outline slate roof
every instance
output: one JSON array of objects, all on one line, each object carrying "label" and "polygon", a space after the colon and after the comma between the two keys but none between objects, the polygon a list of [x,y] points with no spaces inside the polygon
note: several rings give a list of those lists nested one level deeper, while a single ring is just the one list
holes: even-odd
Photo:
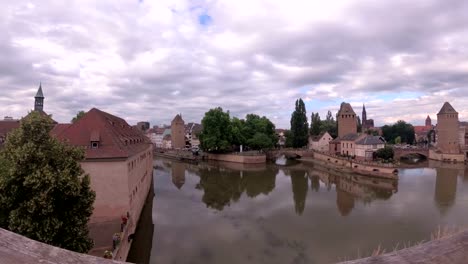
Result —
[{"label": "slate roof", "polygon": [[340,106],[340,110],[338,112],[339,115],[344,114],[355,114],[354,110],[353,109],[349,103],[342,102]]},{"label": "slate roof", "polygon": [[35,98],[44,98],[43,92],[42,90],[41,83],[39,87],[39,88],[36,94]]},{"label": "slate roof", "polygon": [[351,133],[347,134],[340,138],[341,140],[346,141],[352,141],[356,140],[359,136],[359,134],[355,133]]},{"label": "slate roof", "polygon": [[[55,134],[58,139],[65,141],[72,145],[85,148],[86,159],[128,158],[145,150],[151,143],[147,137],[145,137],[143,133],[137,129],[133,128],[123,119],[95,108],[93,108],[77,121],[67,127],[61,127],[64,129],[56,129]],[[95,149],[90,148],[92,140],[99,140],[99,147]]]},{"label": "slate roof", "polygon": [[385,141],[383,138],[379,136],[374,136],[368,135],[356,141],[355,143],[361,145],[372,145],[385,143]]},{"label": "slate roof", "polygon": [[453,114],[457,113],[454,108],[453,108],[449,102],[445,102],[441,109],[440,110],[438,114],[438,115],[442,114],[453,113]]}]

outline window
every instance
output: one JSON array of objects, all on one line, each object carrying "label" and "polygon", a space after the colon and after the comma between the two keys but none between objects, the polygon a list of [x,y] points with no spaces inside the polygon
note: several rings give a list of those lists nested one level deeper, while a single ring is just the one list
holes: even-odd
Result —
[{"label": "window", "polygon": [[99,142],[97,141],[91,141],[91,147],[92,149],[96,149],[99,148]]}]

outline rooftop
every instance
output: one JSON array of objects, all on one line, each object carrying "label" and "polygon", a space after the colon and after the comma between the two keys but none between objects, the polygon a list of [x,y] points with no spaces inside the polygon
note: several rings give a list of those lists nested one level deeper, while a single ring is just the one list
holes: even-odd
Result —
[{"label": "rooftop", "polygon": [[[65,124],[56,127],[52,132],[57,138],[68,142],[72,145],[77,146],[84,147],[87,159],[114,158],[128,158],[146,149],[150,143],[148,138],[144,136],[142,132],[130,126],[125,120],[95,108],[89,111],[81,118],[73,124],[69,125]],[[91,141],[99,141],[99,148],[91,148]]]}]

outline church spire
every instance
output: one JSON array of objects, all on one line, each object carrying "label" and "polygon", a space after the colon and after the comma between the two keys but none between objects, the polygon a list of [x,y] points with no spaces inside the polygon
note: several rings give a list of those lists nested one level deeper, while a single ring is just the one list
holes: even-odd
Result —
[{"label": "church spire", "polygon": [[41,82],[40,85],[35,97],[34,111],[43,111],[43,107],[44,99],[45,98],[43,94]]}]

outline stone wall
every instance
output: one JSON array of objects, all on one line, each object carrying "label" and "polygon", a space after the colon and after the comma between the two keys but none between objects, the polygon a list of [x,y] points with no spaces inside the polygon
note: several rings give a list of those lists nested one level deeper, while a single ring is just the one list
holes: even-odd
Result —
[{"label": "stone wall", "polygon": [[38,263],[57,264],[87,264],[91,263],[98,264],[124,264],[120,262],[78,253],[52,246],[39,242],[0,228],[0,263],[11,264],[34,264]]},{"label": "stone wall", "polygon": [[464,154],[452,154],[442,153],[438,153],[432,149],[430,149],[429,152],[429,159],[441,161],[448,161],[459,162],[463,162],[465,161],[465,157]]},{"label": "stone wall", "polygon": [[266,163],[266,156],[265,154],[253,155],[247,155],[227,154],[208,154],[208,160],[213,160],[231,162],[241,163],[252,164],[257,164]]}]

